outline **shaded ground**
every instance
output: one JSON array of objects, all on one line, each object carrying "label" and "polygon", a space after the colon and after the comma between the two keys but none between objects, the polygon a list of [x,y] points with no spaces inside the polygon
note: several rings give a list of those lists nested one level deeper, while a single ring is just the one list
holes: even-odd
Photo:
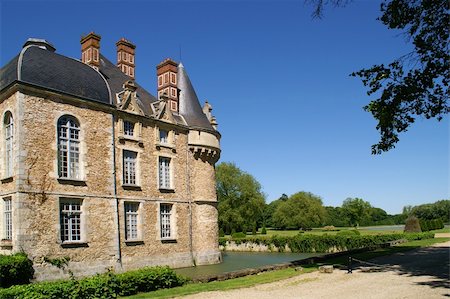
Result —
[{"label": "shaded ground", "polygon": [[347,274],[347,270],[335,270],[333,274],[323,274],[316,272],[299,276],[273,283],[266,284],[253,287],[228,291],[209,292],[188,296],[182,298],[256,298],[260,299],[285,298],[419,298],[441,298],[450,297],[449,275],[450,241],[429,247],[416,249],[408,252],[377,258],[369,261],[377,266],[363,267],[363,264],[351,274]]}]

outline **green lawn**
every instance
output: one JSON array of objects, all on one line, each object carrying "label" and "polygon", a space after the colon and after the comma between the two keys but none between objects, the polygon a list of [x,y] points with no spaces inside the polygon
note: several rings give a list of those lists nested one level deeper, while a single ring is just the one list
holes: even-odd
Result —
[{"label": "green lawn", "polygon": [[[190,283],[183,286],[170,289],[164,289],[152,292],[139,294],[125,298],[133,299],[152,298],[170,298],[209,291],[220,291],[255,286],[253,285],[268,283],[315,271],[319,265],[307,265],[301,273],[291,268],[261,273],[260,274],[222,281],[216,281],[208,283]],[[378,249],[374,251],[352,255],[355,259],[368,260],[375,257],[393,254],[393,253],[406,251],[421,247],[426,247],[436,243],[450,241],[450,238],[436,238],[423,240],[407,242],[394,247]],[[341,265],[345,267],[347,264],[348,256],[345,256],[329,260],[325,264]]]}]

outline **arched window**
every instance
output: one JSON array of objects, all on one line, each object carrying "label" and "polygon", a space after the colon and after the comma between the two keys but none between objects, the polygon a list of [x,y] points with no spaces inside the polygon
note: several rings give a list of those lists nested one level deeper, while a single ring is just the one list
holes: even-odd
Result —
[{"label": "arched window", "polygon": [[79,149],[80,145],[79,136],[80,130],[78,121],[73,117],[65,115],[61,117],[58,121],[58,167],[59,177],[61,178],[80,179],[79,162],[79,158],[80,154]]},{"label": "arched window", "polygon": [[14,128],[13,117],[11,113],[7,112],[5,115],[4,119],[5,137],[5,177],[9,177],[13,175],[13,148]]}]

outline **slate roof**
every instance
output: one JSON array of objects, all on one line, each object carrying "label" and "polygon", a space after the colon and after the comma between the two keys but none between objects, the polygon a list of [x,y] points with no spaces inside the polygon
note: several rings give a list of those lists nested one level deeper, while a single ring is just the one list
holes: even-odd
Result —
[{"label": "slate roof", "polygon": [[[78,60],[55,53],[52,45],[45,40],[29,39],[24,46],[20,54],[15,57],[0,70],[0,93],[16,81],[64,94],[70,95],[90,101],[116,105],[116,94],[123,90],[123,84],[131,78],[126,75],[116,66],[100,53],[100,66],[98,71]],[[179,114],[173,114],[177,124],[186,125],[193,128],[216,132],[203,112],[196,93],[181,62],[178,67],[178,87],[180,91],[179,104]],[[153,116],[152,103],[158,101],[155,97],[138,84],[136,82],[138,103],[146,116]]]},{"label": "slate roof", "polygon": [[209,130],[210,131],[215,131],[203,111],[195,91],[188,76],[182,63],[178,64],[178,69],[177,78],[178,86],[177,86],[180,91],[179,96],[179,113],[183,116],[187,123],[189,127]]},{"label": "slate roof", "polygon": [[0,91],[17,81],[54,91],[60,93],[71,95],[81,98],[97,102],[110,104],[110,96],[107,84],[101,75],[95,70],[89,66],[77,60],[61,55],[40,47],[31,45],[24,48],[21,53],[8,63],[5,67],[0,70]]}]

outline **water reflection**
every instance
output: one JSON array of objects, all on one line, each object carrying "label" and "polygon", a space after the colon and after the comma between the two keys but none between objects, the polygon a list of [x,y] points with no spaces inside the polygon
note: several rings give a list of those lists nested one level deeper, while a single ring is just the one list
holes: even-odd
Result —
[{"label": "water reflection", "polygon": [[287,262],[303,259],[314,256],[318,256],[321,254],[315,253],[287,253],[253,252],[222,252],[223,261],[221,264],[175,269],[178,274],[184,275],[193,278],[201,277],[249,268],[254,268],[262,266]]}]

